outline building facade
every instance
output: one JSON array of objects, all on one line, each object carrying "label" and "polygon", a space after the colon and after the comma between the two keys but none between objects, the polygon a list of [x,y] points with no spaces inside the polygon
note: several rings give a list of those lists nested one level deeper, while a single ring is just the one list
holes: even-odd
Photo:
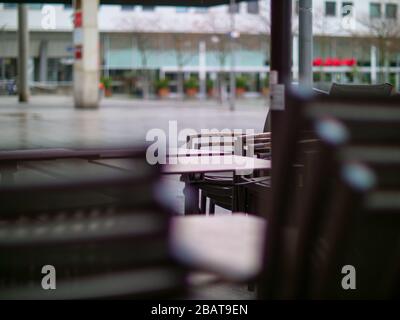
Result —
[{"label": "building facade", "polygon": [[[222,6],[206,9],[202,8],[102,5],[98,11],[100,34],[101,69],[103,76],[112,78],[114,92],[141,94],[146,81],[150,91],[156,91],[152,84],[159,78],[168,78],[171,92],[179,92],[179,74],[186,79],[203,73],[214,86],[226,86],[229,72],[233,68],[237,75],[246,77],[248,91],[258,92],[268,83],[269,61],[269,1],[254,1],[247,3],[240,3],[233,7]],[[335,1],[313,0],[314,22],[314,79],[316,86],[324,87],[333,81],[348,83],[367,83],[390,82],[400,88],[400,51],[399,44],[400,30],[399,13],[400,0],[377,1],[371,0]],[[33,86],[46,86],[69,87],[73,78],[73,12],[71,6],[34,4],[29,6],[30,53],[30,79]],[[15,4],[0,4],[0,80],[14,79],[17,72],[17,12]],[[293,1],[293,77],[296,82],[298,70],[298,20],[299,8],[298,1]]]}]

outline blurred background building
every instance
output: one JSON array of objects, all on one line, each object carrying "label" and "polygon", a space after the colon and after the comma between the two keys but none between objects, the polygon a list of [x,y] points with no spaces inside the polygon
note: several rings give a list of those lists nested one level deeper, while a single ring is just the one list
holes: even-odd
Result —
[{"label": "blurred background building", "polygon": [[[128,94],[146,98],[154,96],[163,88],[167,89],[171,97],[180,96],[199,86],[199,76],[206,75],[207,94],[223,97],[229,88],[229,73],[232,67],[232,51],[234,55],[237,91],[243,87],[244,95],[254,97],[268,92],[269,56],[268,38],[270,21],[269,12],[269,1],[255,1],[231,6],[219,6],[214,8],[160,7],[124,5],[101,5],[99,12],[100,43],[102,82],[116,94]],[[334,1],[314,0],[314,85],[325,90],[333,81],[343,83],[369,83],[388,82],[400,88],[400,33],[399,10],[400,0],[380,1],[355,0],[351,1]],[[73,11],[70,5],[54,5],[30,4],[29,9],[30,53],[30,83],[34,92],[70,92],[73,78]],[[2,92],[9,93],[17,72],[17,12],[15,4],[0,3],[0,77]],[[294,1],[293,80],[298,79],[298,1]],[[232,30],[231,18],[234,14],[236,30]]]}]

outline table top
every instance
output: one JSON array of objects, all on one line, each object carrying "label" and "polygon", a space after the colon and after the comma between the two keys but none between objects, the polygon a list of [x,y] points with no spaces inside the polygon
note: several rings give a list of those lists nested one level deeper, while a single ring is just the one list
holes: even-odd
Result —
[{"label": "table top", "polygon": [[60,157],[67,154],[68,156],[71,152],[71,149],[57,148],[52,149],[36,149],[14,150],[0,151],[0,161],[4,161],[27,160],[34,160],[38,159],[38,160],[50,158],[55,158]]},{"label": "table top", "polygon": [[171,157],[192,156],[203,156],[224,155],[231,155],[233,151],[234,150],[230,150],[204,149],[197,149],[177,148],[169,148],[168,151],[167,157]]},{"label": "table top", "polygon": [[263,247],[266,230],[266,220],[262,218],[243,214],[232,214],[234,215],[210,216],[187,216],[174,218],[172,222],[171,243],[173,254],[180,260],[189,265],[205,271],[216,273],[220,276],[227,280],[236,281],[245,281],[254,277],[261,271],[262,267]]},{"label": "table top", "polygon": [[164,174],[178,174],[195,173],[218,172],[229,172],[234,171],[238,174],[251,174],[255,170],[271,170],[271,161],[249,157],[238,156],[234,155],[225,155],[223,156],[211,156],[193,157],[177,158],[171,157],[168,164],[164,166],[163,171]]},{"label": "table top", "polygon": [[[206,156],[172,157],[168,158],[168,164],[164,165],[162,171],[165,174],[182,174],[195,173],[218,172],[235,172],[239,175],[244,175],[251,174],[255,170],[271,170],[271,161],[261,159],[231,155],[225,155],[223,156]],[[100,164],[110,167],[126,170],[132,170],[132,166],[130,161],[125,159],[106,159],[102,160],[94,160],[93,163]]]},{"label": "table top", "polygon": [[130,157],[134,154],[139,152],[140,150],[125,148],[109,148],[87,149],[77,149],[55,148],[51,148],[49,149],[28,149],[14,150],[0,151],[0,162],[27,161],[35,161],[63,159],[78,158],[105,158]]}]

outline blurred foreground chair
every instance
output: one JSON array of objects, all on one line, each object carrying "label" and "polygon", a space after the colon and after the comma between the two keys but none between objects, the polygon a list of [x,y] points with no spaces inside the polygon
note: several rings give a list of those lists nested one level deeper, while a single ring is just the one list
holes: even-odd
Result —
[{"label": "blurred foreground chair", "polygon": [[[396,177],[400,163],[400,158],[396,156],[400,149],[400,115],[397,100],[365,100],[349,99],[344,101],[334,100],[306,104],[304,111],[306,118],[302,125],[313,126],[317,138],[320,143],[312,160],[312,170],[307,177],[304,188],[293,190],[285,200],[286,206],[281,205],[279,212],[273,212],[281,218],[272,225],[279,230],[272,239],[278,243],[281,251],[270,252],[268,258],[278,262],[264,279],[266,289],[263,296],[286,298],[340,298],[349,299],[394,297],[390,282],[398,275],[395,270],[398,264],[400,222],[399,218],[400,208],[390,196],[400,191],[399,181]],[[357,274],[357,290],[344,290],[342,286],[343,273],[342,268],[347,265],[354,266]],[[289,248],[287,256],[282,252],[282,248]],[[296,179],[292,173],[288,181]],[[291,116],[298,119],[298,113]],[[292,236],[285,237],[290,231]]]},{"label": "blurred foreground chair", "polygon": [[88,161],[97,159],[120,158],[128,158],[139,151],[135,148],[102,148],[80,149],[52,148],[48,149],[40,149],[10,150],[4,151],[0,151],[0,179],[1,184],[6,185],[13,184],[18,173],[20,164],[28,162],[39,162],[60,160],[73,159],[83,159]]},{"label": "blurred foreground chair", "polygon": [[[154,167],[149,167],[142,153],[135,160],[131,154],[133,166],[142,169],[131,173],[115,171],[115,175],[85,177],[85,172],[81,172],[81,177],[77,180],[66,180],[26,185],[12,185],[0,187],[0,200],[10,199],[1,209],[0,222],[0,299],[93,299],[126,298],[168,298],[181,296],[185,289],[185,271],[171,257],[168,241],[170,213],[158,203],[154,188],[159,176],[158,170]],[[49,265],[55,268],[56,290],[43,290],[42,285],[43,274],[42,268]],[[85,204],[81,194],[92,197]],[[110,201],[104,202],[104,196]]]},{"label": "blurred foreground chair", "polygon": [[366,95],[372,97],[387,97],[391,96],[394,92],[394,87],[389,83],[374,85],[354,85],[333,83],[330,90],[329,95],[334,97],[359,96]]},{"label": "blurred foreground chair", "polygon": [[[294,149],[277,154],[278,172],[281,180],[272,187],[281,185],[279,191],[286,190],[276,199],[272,199],[272,214],[267,223],[265,219],[241,215],[234,215],[230,217],[200,217],[180,218],[176,228],[181,229],[181,238],[174,241],[183,252],[192,252],[192,256],[180,257],[196,263],[205,270],[213,271],[223,277],[233,280],[246,282],[257,277],[259,297],[279,299],[284,298],[316,299],[335,298],[346,299],[371,298],[375,299],[396,297],[399,293],[400,265],[400,207],[397,200],[400,189],[398,174],[400,166],[400,115],[397,100],[353,100],[292,105],[288,113],[289,123],[299,124],[286,128],[287,132],[279,141],[286,142],[279,151],[289,147]],[[293,165],[304,146],[298,143],[304,129],[310,129],[310,125],[314,132],[315,143],[309,159],[312,168],[305,178],[303,188],[295,188],[296,170]],[[357,290],[344,290],[342,283],[346,274],[342,272],[344,266],[355,266]]]}]

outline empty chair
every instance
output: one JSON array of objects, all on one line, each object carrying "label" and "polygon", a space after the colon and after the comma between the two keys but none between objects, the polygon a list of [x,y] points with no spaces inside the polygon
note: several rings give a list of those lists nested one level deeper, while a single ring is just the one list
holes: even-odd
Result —
[{"label": "empty chair", "polygon": [[[345,162],[340,167],[340,179],[332,190],[325,211],[326,218],[315,238],[311,252],[313,259],[310,266],[309,289],[310,298],[374,299],[394,298],[393,280],[398,277],[398,271],[400,254],[400,207],[395,199],[399,195],[400,183],[389,177],[400,171],[400,163],[385,164],[367,161],[357,163]],[[346,272],[352,271],[353,280],[343,281]],[[346,267],[347,271],[343,272]]]},{"label": "empty chair", "polygon": [[[269,147],[270,137],[270,133],[263,133],[251,135],[247,135],[231,133],[216,134],[200,134],[187,137],[187,148],[219,148],[239,155],[250,156],[261,156],[268,157],[270,149]],[[200,175],[195,177],[191,177],[190,184],[194,187],[201,193],[200,198],[200,204],[199,213],[206,213],[207,198],[210,200],[209,213],[214,215],[215,209],[215,205],[231,211],[236,208],[236,198],[240,195],[235,194],[234,187],[235,182],[232,173],[223,173],[212,173]]]},{"label": "empty chair", "polygon": [[335,97],[358,96],[366,96],[364,95],[375,97],[387,97],[392,95],[394,90],[393,86],[387,83],[383,84],[373,85],[355,85],[341,84],[333,83],[330,90],[329,95]]},{"label": "empty chair", "polygon": [[[254,185],[258,186],[258,183],[263,184],[267,179],[263,178],[259,178],[232,176],[232,174],[224,175],[206,174],[203,178],[203,183],[200,185],[201,193],[202,213],[206,212],[205,208],[206,198],[210,198],[210,206],[209,213],[214,214],[216,205],[231,211],[256,212],[256,210],[246,210],[247,202],[249,199],[243,191],[246,185]],[[268,132],[258,134],[237,136],[234,141],[234,146],[235,154],[250,157],[254,157],[266,159],[270,157],[270,148],[271,134]]]},{"label": "empty chair", "polygon": [[[91,208],[98,206],[112,205],[121,201],[135,202],[137,204],[149,202],[151,195],[151,184],[147,183],[149,177],[154,176],[155,168],[151,168],[147,163],[142,152],[131,153],[129,161],[136,170],[133,176],[129,177],[126,173],[114,168],[105,167],[94,163],[90,163],[85,159],[39,160],[32,162],[20,161],[19,166],[20,172],[28,171],[27,175],[20,179],[18,175],[13,183],[3,184],[0,188],[0,200],[2,204],[0,211],[0,219],[13,219],[21,214],[30,217],[48,211],[55,210],[59,211]],[[121,178],[121,182],[134,178],[137,183],[130,184],[125,188],[119,187],[115,189],[113,181]],[[95,185],[100,181],[109,181],[109,185],[104,185],[100,188]],[[142,193],[142,197],[132,197],[132,195]],[[55,192],[45,191],[51,187]],[[52,179],[42,179],[44,175]],[[22,192],[25,188],[28,192]],[[76,187],[72,189],[69,185]],[[35,175],[40,172],[42,175]]]},{"label": "empty chair", "polygon": [[[384,223],[391,219],[378,214],[371,218],[371,210],[359,199],[368,198],[372,189],[381,188],[388,191],[389,186],[396,189],[396,173],[398,169],[400,138],[400,115],[395,101],[384,103],[377,100],[366,106],[358,102],[340,103],[336,102],[322,106],[314,102],[305,107],[305,113],[315,130],[316,137],[320,142],[312,160],[311,173],[305,183],[305,187],[295,191],[287,201],[290,205],[284,218],[284,222],[296,220],[294,227],[295,233],[291,240],[296,245],[292,257],[286,257],[286,272],[281,275],[282,283],[278,286],[281,297],[301,298],[312,297],[317,298],[338,297],[343,298],[382,297],[382,292],[378,293],[370,286],[365,286],[365,280],[372,276],[372,265],[384,267],[375,254],[390,251],[397,240],[393,238],[394,230],[399,230],[400,226],[393,227]],[[337,268],[342,261],[336,256],[331,256],[339,253],[339,249],[344,253],[347,247],[354,247],[363,263],[364,279],[364,290],[344,292],[339,280],[343,276]],[[358,221],[361,225],[354,225],[354,232],[361,230],[357,237],[341,238],[344,244],[341,248],[335,247],[346,227],[354,222],[351,217],[357,212],[364,212],[365,218]],[[377,180],[372,186],[360,191],[350,184],[351,179],[360,179],[360,183],[372,184],[368,178]],[[334,237],[331,244],[336,250],[327,251],[329,237]],[[371,228],[374,224],[369,221],[380,221],[380,230]],[[359,242],[362,235],[374,236],[369,240]],[[342,217],[338,225],[334,231],[334,221]],[[386,227],[391,237],[383,237]],[[392,203],[392,211],[397,211],[395,203]],[[365,233],[365,225],[368,225],[369,231]],[[378,246],[381,239],[380,249],[374,252]],[[372,252],[367,252],[369,244]],[[336,262],[325,263],[330,259]],[[281,225],[283,231],[288,228]],[[352,262],[358,261],[355,256]],[[344,181],[344,171],[347,177]],[[371,268],[366,267],[370,262]],[[351,261],[348,256],[346,262]],[[336,263],[336,270],[332,267]],[[390,207],[390,201],[386,205]]]},{"label": "empty chair", "polygon": [[[79,180],[59,181],[45,184],[19,185],[0,188],[0,196],[23,201],[26,194],[33,195],[46,202],[46,198],[55,200],[51,206],[26,205],[22,208],[8,203],[7,209],[11,210],[13,214],[6,214],[4,207],[0,219],[0,297],[4,299],[94,299],[117,298],[166,298],[182,296],[185,288],[185,270],[171,258],[168,242],[170,212],[160,206],[154,193],[155,184],[158,180],[158,170],[147,165],[147,169],[142,166],[140,171],[120,175],[92,178],[85,178],[84,172]],[[43,280],[47,272],[51,272],[54,266],[56,290],[44,290],[42,286],[52,286],[51,280]],[[86,203],[75,201],[73,196],[78,194],[93,194],[93,200]],[[61,200],[67,195],[71,195],[71,205],[61,201],[57,206],[57,200]],[[109,201],[99,201],[104,195]]]}]

